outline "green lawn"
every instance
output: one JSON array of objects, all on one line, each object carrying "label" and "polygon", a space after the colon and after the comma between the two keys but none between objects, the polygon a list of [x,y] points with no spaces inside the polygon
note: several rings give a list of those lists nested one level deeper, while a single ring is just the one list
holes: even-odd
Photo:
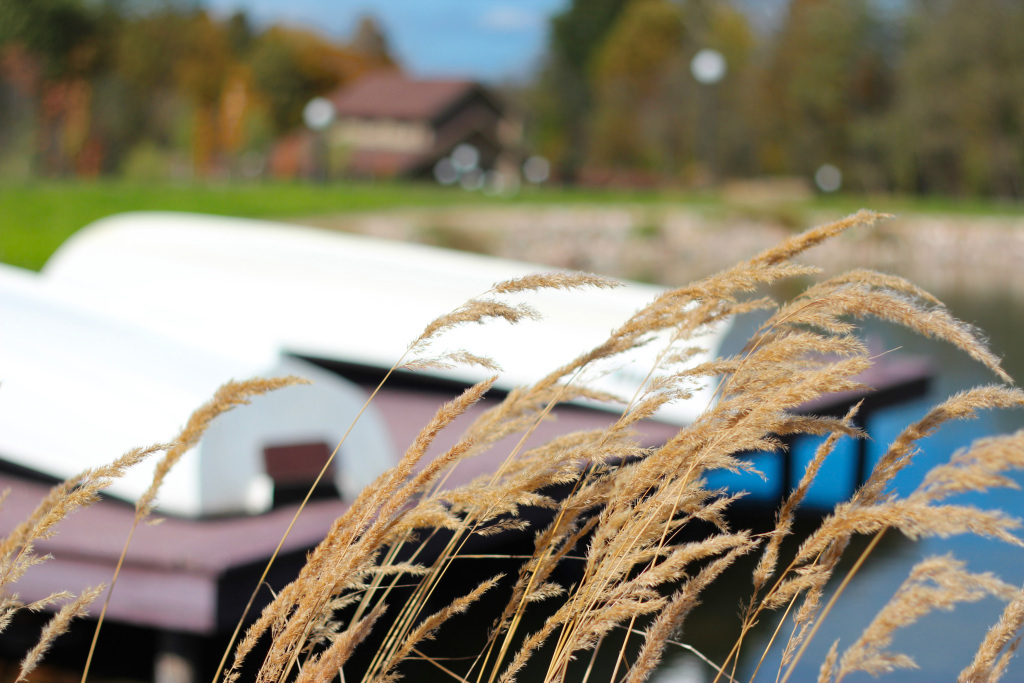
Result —
[{"label": "green lawn", "polygon": [[120,212],[150,210],[184,211],[214,214],[273,218],[343,211],[373,209],[414,204],[428,204],[455,201],[456,195],[425,187],[364,186],[340,188],[292,184],[258,185],[143,185],[115,182],[87,183],[35,183],[0,190],[0,261],[32,269],[39,269],[51,253],[76,230],[99,218]]},{"label": "green lawn", "polygon": [[[147,210],[183,211],[260,218],[284,218],[397,208],[472,205],[573,204],[682,204],[710,212],[728,211],[728,207],[712,195],[685,194],[679,191],[530,188],[513,197],[494,197],[426,184],[340,183],[325,185],[283,183],[261,184],[172,184],[146,185],[115,181],[88,183],[66,182],[43,182],[0,188],[0,262],[38,270],[53,251],[76,230],[99,218],[120,212]],[[785,208],[800,223],[805,212],[820,209],[843,213],[865,206],[881,211],[941,213],[999,214],[1024,214],[1020,204],[998,204],[981,200],[964,202],[945,199],[873,198],[842,196],[816,199]]]},{"label": "green lawn", "polygon": [[569,202],[575,203],[660,202],[681,196],[651,191],[610,193],[592,190],[531,190],[510,198],[494,197],[426,184],[351,183],[324,185],[287,183],[198,185],[186,184],[148,185],[112,181],[91,183],[61,182],[42,182],[0,189],[0,262],[38,270],[48,257],[73,232],[101,217],[128,211],[182,211],[257,218],[281,218],[397,208],[489,204]]}]

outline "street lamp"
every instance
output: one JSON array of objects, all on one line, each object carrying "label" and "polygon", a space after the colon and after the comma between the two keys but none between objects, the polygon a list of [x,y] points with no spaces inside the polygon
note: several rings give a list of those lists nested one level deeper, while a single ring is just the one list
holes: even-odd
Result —
[{"label": "street lamp", "polygon": [[715,87],[725,77],[727,70],[726,60],[721,52],[705,47],[696,53],[690,63],[691,73],[700,86],[700,109],[698,117],[700,134],[702,133],[701,156],[713,182],[716,178],[717,172],[717,91]]},{"label": "street lamp", "polygon": [[690,66],[693,77],[702,85],[715,85],[723,79],[727,71],[727,66],[724,56],[717,50],[706,48],[697,52],[691,61]]},{"label": "street lamp", "polygon": [[303,110],[303,120],[305,124],[314,134],[315,138],[313,155],[314,159],[314,179],[323,182],[327,177],[328,153],[326,135],[326,131],[336,118],[336,111],[332,102],[325,97],[315,97],[308,102]]},{"label": "street lamp", "polygon": [[816,171],[814,175],[814,180],[816,185],[822,192],[831,193],[838,191],[842,185],[842,172],[838,167],[832,164],[827,163],[820,166]]}]

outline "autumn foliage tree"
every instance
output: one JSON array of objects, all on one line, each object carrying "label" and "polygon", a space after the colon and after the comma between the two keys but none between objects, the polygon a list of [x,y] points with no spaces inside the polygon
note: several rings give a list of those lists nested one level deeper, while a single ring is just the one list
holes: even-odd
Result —
[{"label": "autumn foliage tree", "polygon": [[561,13],[555,15],[551,21],[550,42],[547,61],[538,78],[538,86],[531,95],[530,107],[534,114],[533,124],[538,150],[555,160],[562,176],[571,179],[585,162],[589,147],[590,112],[594,99],[591,86],[590,69],[595,54],[629,0],[575,0]]},{"label": "autumn foliage tree", "polygon": [[[105,65],[110,25],[115,19],[105,7],[68,0],[1,0],[0,6],[0,61],[9,68],[0,70],[7,84],[7,97],[14,99],[20,94],[28,100],[30,109],[35,113],[34,125],[37,143],[33,152],[36,169],[54,172],[82,172],[93,175],[97,170],[98,155],[91,131],[91,113],[93,97],[93,78]],[[22,80],[20,89],[18,74],[9,71],[21,72]],[[23,79],[30,72],[29,83]]]},{"label": "autumn foliage tree", "polygon": [[[668,182],[692,183],[703,177],[692,170],[711,165],[720,178],[768,175],[811,177],[823,163],[841,168],[846,189],[860,190],[1024,197],[1024,4],[1005,0],[913,0],[885,3],[868,0],[792,0],[772,5],[724,0],[576,0],[552,20],[547,61],[533,94],[534,136],[540,150],[579,171],[613,168],[652,171]],[[727,76],[711,88],[697,84],[689,70],[690,59],[702,48],[714,48],[725,56]],[[777,7],[769,26],[764,21],[767,6]]]},{"label": "autumn foliage tree", "polygon": [[249,62],[254,89],[266,107],[275,132],[280,133],[300,125],[303,106],[313,97],[326,93],[372,69],[394,66],[388,54],[380,54],[380,42],[370,43],[365,34],[363,39],[371,50],[370,54],[365,54],[348,47],[336,45],[309,31],[273,26],[255,40]]},{"label": "autumn foliage tree", "polygon": [[771,52],[762,85],[763,140],[761,161],[766,171],[810,175],[823,163],[841,164],[850,176],[856,172],[859,161],[877,160],[879,137],[870,135],[889,105],[892,93],[892,73],[883,26],[872,13],[869,0],[837,0],[830,2],[815,0],[792,0],[785,24]]},{"label": "autumn foliage tree", "polygon": [[[237,157],[247,149],[265,149],[275,137],[299,125],[302,106],[312,97],[326,93],[367,70],[392,65],[384,40],[372,21],[362,23],[357,36],[366,49],[339,44],[314,33],[274,27],[256,32],[242,12],[223,19],[187,3],[171,0],[155,3],[132,0],[97,2],[89,0],[0,0],[0,123],[32,139],[33,172],[45,175],[97,174],[124,171],[143,176],[164,176],[172,166],[196,176],[233,172]],[[24,153],[15,137],[0,133],[0,173],[7,157]]]},{"label": "autumn foliage tree", "polygon": [[916,1],[906,21],[905,52],[896,69],[896,87],[886,143],[896,186],[901,190],[959,195],[994,195],[1024,199],[1024,3],[993,0],[951,0],[939,3]]},{"label": "autumn foliage tree", "polygon": [[667,0],[637,0],[628,6],[595,55],[592,64],[592,79],[596,96],[590,156],[591,162],[608,166],[656,167],[664,163],[657,157],[657,125],[648,125],[664,108],[665,83],[675,60],[683,33],[683,25],[680,10]]},{"label": "autumn foliage tree", "polygon": [[[750,167],[752,130],[746,115],[756,38],[745,14],[728,3],[711,0],[633,0],[616,4],[615,14],[582,1],[574,2],[566,12],[553,20],[548,61],[534,97],[546,104],[537,119],[545,140],[542,151],[573,160],[576,166],[610,171],[635,169],[669,178],[685,178],[702,160],[701,99],[713,98],[715,120],[720,133],[713,141],[716,164],[729,172],[741,173]],[[731,78],[705,93],[690,74],[689,63],[697,50],[712,46],[726,56]],[[556,77],[565,71],[568,54],[578,60],[577,72],[583,75],[585,100]],[[558,31],[569,17],[588,27],[602,21],[602,32]],[[577,140],[567,153],[549,141],[560,139],[555,129],[560,120],[564,126],[564,140]],[[550,115],[551,110],[561,112],[561,119]],[[585,49],[578,41],[591,40]]]}]

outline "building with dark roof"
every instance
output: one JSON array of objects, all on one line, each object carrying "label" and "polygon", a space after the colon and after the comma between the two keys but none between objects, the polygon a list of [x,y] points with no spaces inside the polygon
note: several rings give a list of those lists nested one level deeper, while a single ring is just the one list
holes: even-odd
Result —
[{"label": "building with dark roof", "polygon": [[335,165],[348,175],[383,178],[406,178],[429,177],[437,163],[462,144],[472,145],[479,153],[478,166],[483,171],[518,167],[522,125],[490,91],[478,83],[466,80],[415,80],[396,72],[381,72],[369,75],[334,93],[330,98],[336,110],[336,118],[327,135],[332,158],[341,160]]}]

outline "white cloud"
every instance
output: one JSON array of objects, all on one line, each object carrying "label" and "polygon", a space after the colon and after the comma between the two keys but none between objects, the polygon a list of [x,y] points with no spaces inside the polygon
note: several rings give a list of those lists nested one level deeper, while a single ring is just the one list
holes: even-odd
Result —
[{"label": "white cloud", "polygon": [[533,11],[512,5],[498,5],[488,8],[481,17],[480,22],[481,27],[487,29],[495,31],[508,32],[534,31],[542,27],[546,18],[543,12]]}]

